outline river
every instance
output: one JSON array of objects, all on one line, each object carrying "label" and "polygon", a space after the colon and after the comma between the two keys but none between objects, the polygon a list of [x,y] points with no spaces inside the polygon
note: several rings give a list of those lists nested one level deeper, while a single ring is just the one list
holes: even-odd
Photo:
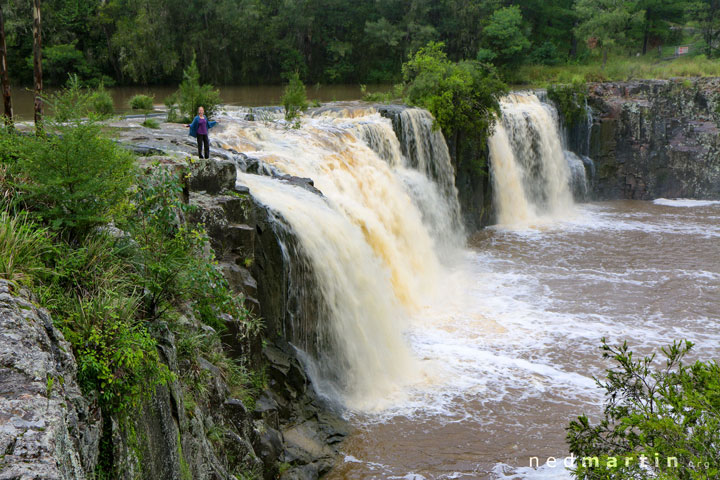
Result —
[{"label": "river", "polygon": [[[503,115],[489,143],[497,224],[468,237],[462,228],[450,157],[443,136],[432,129],[432,116],[420,109],[381,111],[363,104],[339,104],[315,111],[293,129],[273,114],[261,122],[247,121],[243,109],[226,111],[222,129],[214,135],[219,146],[256,157],[266,170],[312,179],[322,195],[267,176],[239,172],[238,181],[277,217],[275,228],[294,241],[285,245],[291,314],[284,327],[286,339],[301,350],[317,392],[339,407],[356,428],[342,446],[344,456],[326,478],[333,479],[570,479],[561,462],[554,467],[550,459],[566,457],[565,429],[569,421],[584,413],[597,420],[604,396],[593,380],[608,367],[599,349],[603,336],[613,345],[627,340],[636,354],[645,354],[681,338],[696,342],[695,354],[706,360],[720,358],[720,202],[691,200],[623,201],[584,204],[573,197],[573,182],[589,185],[581,159],[566,152],[555,109],[531,93],[517,93],[502,100]],[[529,468],[533,457],[540,468]]]},{"label": "river", "polygon": [[[284,87],[280,85],[265,85],[263,86],[222,86],[218,88],[223,103],[229,105],[254,107],[256,106],[279,105],[283,92]],[[153,96],[157,105],[163,105],[164,99],[176,91],[177,86],[151,86],[149,87],[114,87],[106,89],[112,95],[117,113],[130,113],[129,102],[134,95],[144,94]],[[307,86],[308,99],[321,102],[358,100],[362,98],[360,85],[318,85]],[[11,89],[14,113],[19,120],[31,120],[33,116],[34,94],[31,88],[16,86]],[[384,92],[391,88],[387,85],[368,85],[366,89],[370,92]],[[48,88],[45,93],[51,94],[56,89]]]},{"label": "river", "polygon": [[416,355],[441,368],[447,381],[415,392],[406,403],[376,415],[356,414],[352,417],[359,429],[344,443],[345,460],[331,472],[329,479],[405,478],[410,479],[468,478],[556,479],[570,478],[562,467],[529,469],[530,457],[538,457],[541,466],[551,457],[562,459],[568,454],[564,429],[569,421],[584,411],[597,419],[603,395],[590,377],[602,374],[606,365],[598,348],[602,336],[614,344],[627,340],[635,351],[647,353],[680,338],[694,341],[696,355],[707,360],[720,357],[720,202],[660,200],[654,202],[620,201],[578,205],[572,218],[519,229],[489,228],[471,238],[464,258],[451,273],[459,290],[414,323],[406,336]]}]

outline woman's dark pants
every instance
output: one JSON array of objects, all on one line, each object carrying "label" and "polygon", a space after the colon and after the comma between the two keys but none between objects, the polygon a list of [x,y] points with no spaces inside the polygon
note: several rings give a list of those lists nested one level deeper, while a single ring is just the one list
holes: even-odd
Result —
[{"label": "woman's dark pants", "polygon": [[[209,158],[209,139],[207,134],[197,134],[198,155],[201,158]],[[204,151],[205,153],[203,157],[203,145],[204,147]]]}]

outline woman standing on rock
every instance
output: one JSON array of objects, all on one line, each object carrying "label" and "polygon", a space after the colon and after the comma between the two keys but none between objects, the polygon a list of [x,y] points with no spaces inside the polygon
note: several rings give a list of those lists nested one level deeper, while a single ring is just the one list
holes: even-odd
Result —
[{"label": "woman standing on rock", "polygon": [[[204,158],[209,158],[209,136],[208,138],[209,129],[215,126],[217,122],[215,121],[209,121],[204,114],[204,109],[201,105],[198,109],[198,115],[193,120],[191,124],[185,125],[190,128],[189,135],[197,138],[198,152],[199,158]],[[203,145],[204,147],[204,157],[203,156]]]}]

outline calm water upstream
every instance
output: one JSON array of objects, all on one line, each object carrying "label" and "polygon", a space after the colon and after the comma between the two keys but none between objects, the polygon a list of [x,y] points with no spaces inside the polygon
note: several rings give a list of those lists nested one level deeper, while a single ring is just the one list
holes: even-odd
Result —
[{"label": "calm water upstream", "polygon": [[636,351],[647,352],[677,339],[689,339],[696,343],[695,354],[704,359],[720,360],[720,202],[660,200],[653,202],[625,201],[577,205],[575,215],[517,230],[489,228],[473,237],[464,256],[444,283],[448,286],[441,305],[429,306],[412,320],[407,336],[413,352],[444,379],[413,387],[406,400],[377,414],[357,413],[350,417],[358,429],[344,444],[345,457],[327,477],[333,480],[379,478],[428,479],[452,478],[475,479],[570,478],[562,468],[529,470],[529,458],[565,457],[564,429],[570,419],[583,412],[597,416],[602,398],[591,377],[604,371],[598,348],[603,335],[615,344],[627,339]]},{"label": "calm water upstream", "polygon": [[[226,86],[218,87],[223,104],[251,107],[270,105],[278,105],[282,96],[284,87],[280,85],[270,85],[268,86]],[[121,87],[107,88],[114,100],[116,109],[119,113],[130,113],[128,102],[133,96],[139,94],[146,94],[154,96],[156,104],[162,105],[165,98],[177,90],[177,86],[154,86],[150,87]],[[319,85],[307,87],[308,99],[323,102],[357,100],[362,98],[361,90],[359,85]],[[29,120],[33,118],[34,93],[29,88],[16,86],[12,88],[13,106],[15,115],[22,120]],[[368,85],[368,91],[372,92],[389,90],[391,86],[383,85]],[[48,88],[48,93],[54,91]]]}]

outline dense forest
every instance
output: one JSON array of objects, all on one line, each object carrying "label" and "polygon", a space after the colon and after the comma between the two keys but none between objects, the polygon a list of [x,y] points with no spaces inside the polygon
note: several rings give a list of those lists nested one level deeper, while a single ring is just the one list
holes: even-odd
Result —
[{"label": "dense forest", "polygon": [[[693,51],[711,57],[718,54],[720,27],[720,1],[646,0],[531,0],[513,1],[491,0],[186,0],[44,0],[42,4],[45,83],[63,85],[69,72],[77,73],[85,84],[165,84],[177,82],[195,54],[203,81],[219,84],[281,83],[289,72],[298,72],[304,81],[312,83],[391,83],[400,79],[402,63],[430,41],[443,42],[450,60],[477,59],[497,66],[509,75],[517,65],[562,65],[605,61],[608,56],[663,56],[663,47],[689,41]],[[9,0],[2,5],[8,44],[9,69],[14,83],[29,84],[32,79],[32,4],[26,0]]]}]

